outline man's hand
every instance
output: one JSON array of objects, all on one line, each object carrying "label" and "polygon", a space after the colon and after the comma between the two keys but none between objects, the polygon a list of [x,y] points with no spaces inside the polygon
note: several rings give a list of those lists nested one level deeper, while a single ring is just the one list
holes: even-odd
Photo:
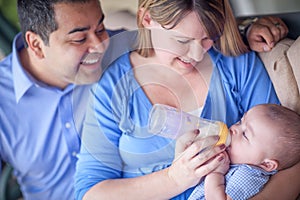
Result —
[{"label": "man's hand", "polygon": [[262,17],[264,18],[260,18],[251,25],[247,31],[246,35],[247,37],[248,42],[251,49],[258,52],[269,51],[274,47],[276,43],[288,35],[288,29],[286,25],[280,18],[276,17]]}]

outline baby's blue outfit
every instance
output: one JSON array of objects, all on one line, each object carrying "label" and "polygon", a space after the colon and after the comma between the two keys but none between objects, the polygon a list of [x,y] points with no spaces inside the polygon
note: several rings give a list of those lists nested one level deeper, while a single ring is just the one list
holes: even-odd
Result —
[{"label": "baby's blue outfit", "polygon": [[[82,199],[83,195],[93,186],[99,182],[109,179],[137,177],[151,173],[165,168],[171,165],[174,157],[174,153],[175,141],[150,134],[147,130],[148,116],[151,109],[152,105],[134,76],[128,53],[126,53],[113,63],[106,71],[100,80],[92,89],[85,123],[83,128],[82,143],[80,154],[78,156],[77,168],[75,178],[75,187],[76,199]],[[273,103],[280,104],[267,73],[262,63],[257,56],[253,52],[242,55],[238,57],[227,57],[222,55],[213,49],[209,49],[209,54],[214,66],[207,98],[202,112],[201,117],[211,119],[223,121],[229,126],[239,121],[245,112],[255,105],[265,103]],[[193,187],[172,199],[187,199],[193,190]]]},{"label": "baby's blue outfit", "polygon": [[[268,181],[271,175],[275,174],[277,171],[268,172],[260,168],[244,164],[238,165],[231,165],[229,170],[225,176],[225,193],[230,196],[234,200],[246,200],[252,197],[262,190],[264,186]],[[204,190],[205,178],[194,190],[188,199],[189,200],[205,200],[205,192]]]}]

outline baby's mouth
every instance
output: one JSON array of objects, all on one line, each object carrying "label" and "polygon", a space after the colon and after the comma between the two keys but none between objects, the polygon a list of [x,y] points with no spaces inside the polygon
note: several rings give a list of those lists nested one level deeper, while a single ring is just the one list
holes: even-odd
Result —
[{"label": "baby's mouth", "polygon": [[102,54],[103,53],[99,53],[95,52],[96,53],[89,53],[84,56],[80,64],[89,65],[95,64],[95,63],[99,62],[100,58],[101,60]]}]

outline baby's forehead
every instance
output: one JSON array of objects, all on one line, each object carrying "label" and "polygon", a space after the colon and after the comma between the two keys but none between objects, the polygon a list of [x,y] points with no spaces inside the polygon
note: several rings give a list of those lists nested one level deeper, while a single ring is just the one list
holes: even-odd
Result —
[{"label": "baby's forehead", "polygon": [[244,117],[247,116],[256,116],[254,115],[258,116],[263,115],[261,116],[266,116],[267,110],[267,108],[268,110],[267,105],[259,105],[255,106],[248,110],[244,115]]},{"label": "baby's forehead", "polygon": [[268,108],[265,106],[255,106],[245,113],[242,119],[242,122],[247,124],[250,123],[252,127],[253,126],[258,126],[262,128],[268,128],[268,130],[273,123],[273,121],[272,119],[268,113]]}]

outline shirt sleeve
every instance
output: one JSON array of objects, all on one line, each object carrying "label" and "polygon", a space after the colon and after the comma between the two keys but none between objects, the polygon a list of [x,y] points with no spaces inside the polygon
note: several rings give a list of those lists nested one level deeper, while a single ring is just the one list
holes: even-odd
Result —
[{"label": "shirt sleeve", "polygon": [[252,107],[258,104],[269,103],[274,103],[279,104],[279,101],[275,91],[273,85],[265,68],[262,62],[256,53],[252,52],[244,55],[245,59],[244,66],[240,71],[241,77],[239,88],[240,93],[240,97],[239,99],[241,107],[240,108],[243,112],[248,111]]},{"label": "shirt sleeve", "polygon": [[122,177],[122,160],[118,149],[119,143],[119,139],[122,135],[121,131],[118,127],[119,122],[113,111],[111,100],[112,93],[115,83],[112,79],[113,76],[104,76],[92,89],[90,96],[86,117],[83,129],[81,149],[78,159],[75,177],[75,195],[76,199],[81,199],[90,188],[96,184],[104,180],[118,178]]}]

